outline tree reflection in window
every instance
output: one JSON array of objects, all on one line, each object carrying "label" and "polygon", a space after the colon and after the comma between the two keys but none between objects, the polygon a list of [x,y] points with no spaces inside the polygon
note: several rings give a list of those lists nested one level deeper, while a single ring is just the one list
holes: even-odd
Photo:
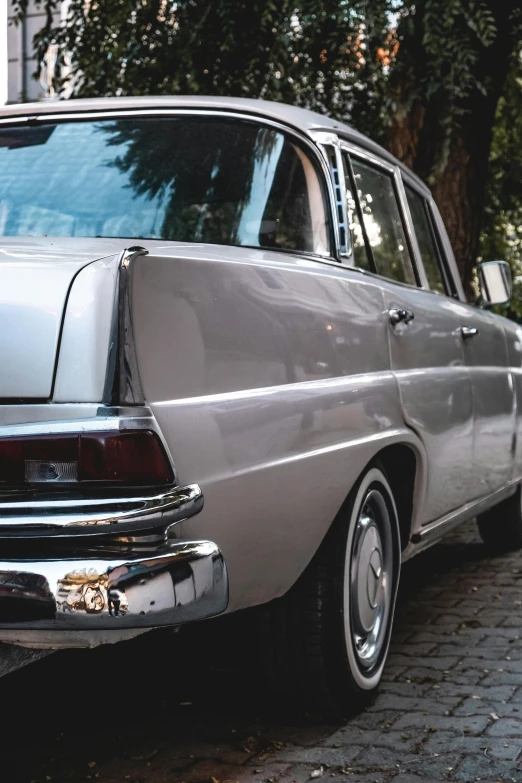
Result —
[{"label": "tree reflection in window", "polygon": [[359,218],[354,197],[349,169],[349,164],[346,154],[343,154],[343,164],[345,181],[346,201],[349,228],[351,236],[351,244],[353,253],[353,257],[355,266],[367,270],[371,270],[366,248],[361,224]]},{"label": "tree reflection in window", "polygon": [[121,121],[104,124],[102,131],[108,134],[107,145],[123,148],[125,153],[114,158],[112,165],[128,176],[130,186],[140,195],[162,200],[165,210],[161,233],[162,239],[286,249],[323,254],[327,252],[326,218],[319,179],[308,157],[283,134],[256,124],[230,120],[189,117],[180,119],[135,122]]},{"label": "tree reflection in window", "polygon": [[432,232],[427,212],[428,208],[424,198],[408,186],[405,187],[408,203],[422,261],[430,288],[441,293],[446,293],[441,265],[435,239]]},{"label": "tree reflection in window", "polygon": [[391,175],[353,158],[352,163],[359,201],[362,209],[364,224],[378,274],[402,283],[415,284],[415,279]]}]

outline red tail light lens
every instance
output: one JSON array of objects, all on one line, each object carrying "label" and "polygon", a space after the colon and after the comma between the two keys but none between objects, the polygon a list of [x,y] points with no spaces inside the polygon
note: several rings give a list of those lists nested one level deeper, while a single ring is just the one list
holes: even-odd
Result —
[{"label": "red tail light lens", "polygon": [[114,433],[105,432],[85,433],[75,435],[37,436],[26,438],[0,439],[0,486],[22,486],[36,484],[112,484],[135,486],[164,485],[172,483],[174,478],[172,468],[161,442],[155,432],[138,430]]}]

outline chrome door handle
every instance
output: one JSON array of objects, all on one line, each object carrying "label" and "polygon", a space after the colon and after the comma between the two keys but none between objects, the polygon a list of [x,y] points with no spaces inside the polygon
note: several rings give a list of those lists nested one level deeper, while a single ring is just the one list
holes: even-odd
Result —
[{"label": "chrome door handle", "polygon": [[415,318],[414,313],[405,309],[393,308],[388,310],[388,315],[390,323],[394,326],[400,323],[409,324]]},{"label": "chrome door handle", "polygon": [[469,339],[479,334],[479,330],[474,327],[465,326],[461,326],[460,330],[462,338],[465,340]]}]

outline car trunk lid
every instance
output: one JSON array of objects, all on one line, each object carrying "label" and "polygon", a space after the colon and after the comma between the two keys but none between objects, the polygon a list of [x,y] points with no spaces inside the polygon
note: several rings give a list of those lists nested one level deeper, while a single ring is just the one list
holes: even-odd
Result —
[{"label": "car trunk lid", "polygon": [[93,261],[122,250],[122,241],[87,239],[55,239],[42,237],[25,239],[3,237],[0,242],[0,402],[11,400],[46,400],[51,396],[57,354],[64,311],[72,282],[82,268]]}]

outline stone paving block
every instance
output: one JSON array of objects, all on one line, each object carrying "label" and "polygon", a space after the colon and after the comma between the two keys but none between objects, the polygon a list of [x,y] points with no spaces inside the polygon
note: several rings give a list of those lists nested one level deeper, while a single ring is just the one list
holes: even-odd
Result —
[{"label": "stone paving block", "polygon": [[[370,778],[364,774],[356,774],[348,771],[342,772],[340,768],[325,768],[321,777],[317,779],[311,777],[312,773],[318,769],[311,765],[302,765],[291,765],[288,771],[276,779],[278,783],[310,783],[314,780],[318,783],[368,783],[369,780],[373,783],[387,783],[390,779],[389,774],[383,775],[377,772],[372,774]],[[259,776],[257,783],[265,783],[262,776]]]},{"label": "stone paving block", "polygon": [[505,685],[522,686],[522,678],[520,674],[516,673],[502,672],[503,673],[493,672],[484,676],[481,680],[481,684],[488,687],[503,686]]},{"label": "stone paving block", "polygon": [[420,731],[430,731],[434,729],[440,729],[453,732],[456,734],[477,734],[483,732],[489,724],[489,718],[485,716],[453,717],[451,716],[427,716],[418,712],[413,712],[402,715],[394,724],[394,730],[398,731],[417,728]]},{"label": "stone paving block", "polygon": [[256,773],[256,767],[229,765],[217,765],[213,762],[207,761],[200,761],[191,768],[178,775],[176,779],[183,783],[211,783],[213,778],[222,783],[262,783],[268,779],[277,780],[285,775],[290,770],[290,765],[281,763],[270,763],[263,766],[262,773]]},{"label": "stone paving block", "polygon": [[[512,702],[517,703],[521,703],[522,701],[522,687],[519,688],[514,688],[514,692],[510,700]],[[522,682],[521,685],[522,686]]]},{"label": "stone paving block", "polygon": [[505,760],[488,760],[482,755],[470,755],[463,758],[454,774],[455,779],[469,783],[469,781],[475,781],[479,776],[483,781],[486,777],[494,781],[501,781],[504,783],[511,781],[518,783],[522,780],[522,768],[515,763]]},{"label": "stone paving block", "polygon": [[407,732],[385,731],[368,731],[349,726],[336,732],[322,744],[335,747],[353,744],[364,747],[374,746],[393,749],[401,753],[409,753],[418,743],[418,737],[412,733]]},{"label": "stone paving block", "polygon": [[313,764],[318,766],[322,765],[343,767],[350,763],[354,758],[362,749],[359,745],[345,745],[340,748],[336,748],[323,746],[307,747],[289,746],[280,751],[277,755],[277,761],[283,761],[291,763]]},{"label": "stone paving block", "polygon": [[496,737],[513,737],[522,738],[522,715],[521,718],[507,717],[491,721],[487,729],[486,734],[487,736]]},{"label": "stone paving block", "polygon": [[[396,643],[391,643],[389,651],[389,661],[392,656],[422,657],[427,656],[438,647],[437,646],[436,642],[415,643],[408,642],[407,644],[403,643],[398,644]],[[440,653],[437,649],[437,657]]]},{"label": "stone paving block", "polygon": [[[442,697],[458,697],[461,699],[471,699],[474,695],[486,700],[499,700],[502,702],[507,702],[511,700],[517,689],[512,685],[505,685],[493,687],[485,687],[481,684],[474,684],[470,683],[464,684],[458,684],[450,680],[437,685],[436,692]],[[429,688],[433,691],[433,685]]]},{"label": "stone paving block", "polygon": [[472,698],[464,700],[452,713],[458,716],[484,714],[489,715],[492,713],[497,714],[501,717],[518,717],[522,718],[522,703],[509,703],[505,701],[493,698],[483,699],[475,699]]},{"label": "stone paving block", "polygon": [[[487,637],[479,636],[473,637],[468,635],[458,634],[451,635],[445,634],[441,634],[430,631],[431,632],[419,632],[414,634],[410,640],[413,643],[431,643],[439,650],[441,644],[448,645],[475,647],[480,641]],[[455,654],[454,650],[450,651],[449,646],[447,655]]]},{"label": "stone paving block", "polygon": [[[403,773],[422,775],[427,774],[439,780],[445,779],[450,767],[453,771],[458,765],[461,759],[460,754],[450,758],[430,757],[420,754],[404,754],[376,747],[363,754],[363,752],[355,759],[351,766],[355,773],[362,773],[365,769],[369,772],[378,771],[384,773],[388,772],[392,774],[394,781],[396,775]],[[372,779],[368,775],[368,780]]]},{"label": "stone paving block", "polygon": [[377,712],[382,709],[403,711],[417,711],[433,715],[445,715],[459,704],[460,698],[436,698],[436,693],[432,691],[434,698],[411,698],[397,694],[384,694],[379,697],[373,706],[370,711]]},{"label": "stone paving block", "polygon": [[515,761],[520,754],[522,747],[519,741],[512,738],[494,738],[482,736],[476,737],[471,737],[463,734],[459,735],[444,731],[437,731],[430,734],[422,747],[422,751],[428,755],[433,756],[437,755],[443,757],[467,754],[482,755],[487,759],[492,758]]},{"label": "stone paving block", "polygon": [[313,723],[302,725],[279,726],[271,730],[269,736],[269,741],[273,740],[287,744],[292,744],[306,746],[321,744],[322,740],[329,737],[338,729],[339,721],[334,724],[329,724]]},{"label": "stone paving block", "polygon": [[[520,629],[514,628],[481,626],[480,628],[472,628],[466,629],[466,633],[470,636],[491,637],[514,639],[521,639],[521,633]],[[522,626],[522,619],[521,624]]]},{"label": "stone paving block", "polygon": [[440,783],[440,778],[436,778],[422,774],[423,775],[404,773],[400,773],[393,778],[393,783]]},{"label": "stone paving block", "polygon": [[462,672],[464,672],[469,669],[475,669],[483,671],[485,668],[492,669],[494,668],[498,670],[501,669],[506,672],[515,673],[520,673],[522,682],[522,661],[515,660],[499,659],[496,664],[490,663],[492,664],[485,663],[485,659],[481,658],[474,658],[468,657],[459,662],[459,666]]},{"label": "stone paving block", "polygon": [[[361,746],[365,746],[373,744],[377,738],[385,733],[377,729],[370,730],[361,728],[350,722],[345,726],[339,729],[326,738],[321,742],[321,746],[330,747],[339,747],[352,744]],[[386,732],[386,734],[395,734],[395,732]]]},{"label": "stone paving block", "polygon": [[416,698],[424,696],[428,692],[432,685],[427,683],[422,684],[414,682],[398,681],[393,681],[391,682],[387,682],[381,685],[379,698],[381,694],[394,694],[401,695],[405,697]]},{"label": "stone paving block", "polygon": [[461,615],[449,614],[444,613],[438,616],[431,624],[439,628],[445,628],[448,634],[450,627],[453,631],[457,631],[457,630],[463,621],[463,617]]},{"label": "stone paving block", "polygon": [[356,727],[369,730],[390,730],[399,717],[397,711],[387,710],[383,710],[375,713],[367,711],[361,713],[355,716],[349,721],[348,726]]},{"label": "stone paving block", "polygon": [[448,673],[448,670],[440,670],[430,669],[419,666],[414,666],[396,678],[396,682],[404,681],[430,685],[440,685],[445,682],[450,681],[456,684],[463,685],[478,683],[484,674],[479,674],[471,669],[466,672],[462,672],[455,668]]},{"label": "stone paving block", "polygon": [[399,677],[406,672],[407,668],[406,666],[395,666],[390,662],[386,667],[383,673],[382,678],[382,682],[386,682],[393,681]]},{"label": "stone paving block", "polygon": [[445,678],[444,670],[437,669],[439,670],[432,669],[418,665],[412,665],[410,668],[404,669],[402,674],[397,677],[395,681],[399,682],[403,681],[407,683],[411,682],[419,684],[428,684],[441,681]]},{"label": "stone paving block", "polygon": [[384,772],[388,771],[394,773],[399,769],[402,760],[406,754],[398,750],[377,746],[371,746],[361,750],[352,764],[352,767],[357,771],[378,769],[380,771]]},{"label": "stone paving block", "polygon": [[506,643],[501,646],[481,646],[477,645],[471,647],[465,642],[458,645],[454,645],[445,643],[438,646],[436,654],[442,656],[456,655],[460,658],[459,665],[463,664],[463,659],[467,659],[472,658],[478,660],[503,660],[510,652],[509,645]]}]

